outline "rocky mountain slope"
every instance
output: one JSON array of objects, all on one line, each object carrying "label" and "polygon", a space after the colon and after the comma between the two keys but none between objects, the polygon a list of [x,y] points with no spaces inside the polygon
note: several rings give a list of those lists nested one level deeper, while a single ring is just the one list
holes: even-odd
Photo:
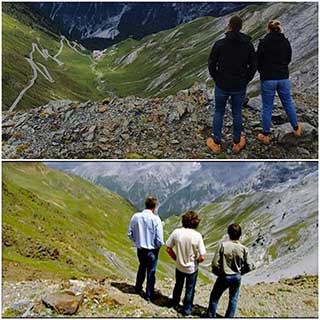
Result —
[{"label": "rocky mountain slope", "polygon": [[303,127],[302,137],[295,138],[284,111],[277,99],[273,115],[272,142],[268,147],[256,141],[256,136],[261,130],[260,116],[261,104],[256,98],[250,99],[243,110],[244,129],[247,139],[247,147],[238,155],[232,154],[232,120],[230,107],[225,117],[221,155],[214,156],[206,145],[206,141],[212,132],[212,92],[202,83],[197,83],[188,90],[184,90],[171,97],[149,99],[131,96],[126,98],[111,97],[99,102],[88,101],[83,103],[69,101],[51,101],[42,107],[33,109],[28,112],[3,112],[2,123],[3,158],[71,159],[154,158],[166,159],[170,158],[183,159],[238,158],[242,159],[281,158],[285,159],[318,158],[318,152],[318,103],[316,98],[305,94],[297,94],[293,95],[297,108],[298,118]]},{"label": "rocky mountain slope", "polygon": [[[211,83],[207,68],[207,62],[209,54],[214,42],[225,35],[229,15],[217,18],[209,17],[199,18],[171,29],[148,36],[139,41],[128,39],[107,49],[103,56],[98,60],[97,69],[101,74],[101,87],[106,92],[112,92],[121,97],[130,95],[147,96],[159,96],[164,97],[192,86],[195,81],[202,80]],[[298,93],[307,93],[313,96],[317,95],[318,79],[318,39],[317,34],[318,9],[316,3],[305,2],[301,3],[290,3],[278,2],[259,5],[251,5],[237,12],[244,20],[243,32],[251,36],[255,47],[258,43],[258,40],[266,34],[266,27],[269,20],[277,18],[281,21],[284,27],[286,37],[290,40],[293,52],[292,62],[290,68],[294,91]],[[249,96],[257,96],[259,92],[258,72],[248,89]]]},{"label": "rocky mountain slope", "polygon": [[69,36],[75,40],[82,40],[82,43],[96,49],[102,49],[111,44],[131,37],[138,39],[150,34],[158,32],[162,30],[172,28],[179,24],[187,22],[197,17],[210,15],[215,16],[220,16],[239,9],[247,5],[247,3],[236,3],[220,2],[199,3],[195,2],[186,4],[186,3],[165,2],[157,3],[148,2],[144,3],[134,2],[112,2],[107,3],[103,2],[87,3],[74,2],[66,3],[54,3],[38,2],[33,5],[40,10],[40,12],[60,26],[64,34]]},{"label": "rocky mountain slope", "polygon": [[144,209],[144,199],[150,194],[156,195],[159,201],[158,213],[163,219],[172,215],[179,215],[189,209],[194,209],[205,203],[209,203],[228,194],[249,194],[287,187],[288,181],[294,185],[302,177],[317,171],[317,162],[311,162],[300,163],[294,162],[283,163],[269,162],[227,162],[146,162],[67,162],[47,162],[48,166],[78,175],[115,192],[127,199],[139,209]]},{"label": "rocky mountain slope", "polygon": [[[67,281],[51,280],[41,280],[14,282],[3,282],[2,317],[19,317],[23,315],[29,317],[56,317],[62,315],[45,306],[42,300],[56,292],[70,291],[82,296],[83,300],[76,313],[76,317],[83,318],[92,317],[107,318],[130,318],[134,317],[163,318],[176,318],[182,316],[177,311],[168,307],[169,297],[172,293],[174,282],[172,278],[168,278],[164,281],[157,280],[157,287],[161,289],[161,296],[153,303],[148,302],[138,295],[133,294],[133,288],[134,282],[130,279],[116,277],[112,279],[106,278],[97,280],[81,279]],[[276,283],[260,283],[252,286],[242,285],[239,298],[237,316],[247,318],[258,318],[262,317],[275,318],[294,318],[298,317],[317,318],[318,312],[318,277],[298,277],[294,279],[282,280]],[[206,310],[212,286],[198,281],[196,288],[192,317],[197,318],[201,317]],[[218,315],[224,315],[228,301],[227,294],[224,294],[219,304]]]}]

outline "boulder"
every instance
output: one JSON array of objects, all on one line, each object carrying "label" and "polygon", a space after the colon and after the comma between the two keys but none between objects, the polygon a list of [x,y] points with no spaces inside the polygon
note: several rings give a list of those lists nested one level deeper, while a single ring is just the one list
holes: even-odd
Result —
[{"label": "boulder", "polygon": [[262,108],[262,105],[261,96],[255,96],[257,97],[250,98],[246,105],[246,107],[252,110],[257,112],[261,112]]},{"label": "boulder", "polygon": [[9,120],[3,123],[2,124],[3,129],[4,128],[8,127],[12,127],[16,125],[16,122],[11,120]]},{"label": "boulder", "polygon": [[278,126],[276,126],[274,133],[275,141],[276,141],[280,144],[282,144],[294,146],[298,145],[302,143],[310,142],[310,143],[317,139],[317,128],[316,128],[308,123],[304,122],[302,124],[301,122],[302,128],[302,135],[303,136],[299,137],[294,136],[292,127],[290,123],[286,123]]},{"label": "boulder", "polygon": [[49,295],[43,299],[42,300],[45,306],[51,308],[57,312],[57,313],[65,315],[72,315],[74,314],[78,311],[79,307],[83,300],[83,294],[76,295],[71,291],[66,291],[62,292],[57,292]]}]

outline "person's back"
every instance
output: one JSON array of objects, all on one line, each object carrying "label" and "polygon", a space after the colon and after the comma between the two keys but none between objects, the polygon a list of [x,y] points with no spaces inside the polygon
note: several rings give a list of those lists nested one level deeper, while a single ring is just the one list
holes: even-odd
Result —
[{"label": "person's back", "polygon": [[214,274],[218,276],[211,293],[209,302],[208,313],[208,317],[216,317],[216,313],[219,300],[225,290],[229,288],[229,302],[225,317],[230,318],[235,316],[241,283],[241,276],[246,273],[254,269],[254,265],[250,261],[248,250],[245,246],[241,244],[239,240],[242,232],[240,225],[234,223],[228,226],[228,234],[231,241],[221,242],[212,261],[212,270]]},{"label": "person's back", "polygon": [[199,251],[199,247],[201,251],[202,238],[201,234],[195,230],[190,228],[181,228],[174,230],[173,235],[175,242],[176,254],[177,258],[176,262],[178,270],[182,272],[189,273],[194,273],[197,269],[198,259],[200,255]]},{"label": "person's back", "polygon": [[253,268],[252,264],[249,259],[248,248],[241,244],[239,240],[229,240],[231,241],[222,242],[220,245],[218,250],[219,254],[216,254],[213,260],[212,265],[213,269],[219,269],[222,273],[226,275],[239,274],[244,274],[249,271]]},{"label": "person's back", "polygon": [[290,44],[288,40],[283,33],[277,32],[270,32],[262,39],[260,41],[258,49],[258,69],[260,73],[260,80],[272,80],[289,79],[289,70],[288,66],[291,61],[292,50]]},{"label": "person's back", "polygon": [[261,115],[262,125],[262,132],[257,135],[257,140],[267,145],[271,142],[270,134],[271,135],[272,114],[274,103],[275,94],[277,92],[292,127],[294,136],[299,137],[302,135],[302,126],[298,121],[297,115],[291,96],[291,83],[289,77],[289,70],[288,66],[291,61],[292,51],[289,40],[284,35],[281,23],[277,20],[271,20],[268,24],[267,29],[268,33],[259,43],[257,52],[258,60],[258,70],[260,74],[260,78],[262,105],[262,111]]},{"label": "person's back", "polygon": [[134,214],[130,222],[128,230],[128,236],[134,243],[137,249],[137,254],[139,261],[139,268],[137,274],[135,288],[135,293],[142,294],[143,283],[147,274],[146,299],[149,301],[155,299],[155,276],[159,252],[160,249],[163,244],[163,232],[161,220],[155,213],[157,201],[155,197],[149,196],[145,202],[145,209],[141,212]]},{"label": "person's back", "polygon": [[175,229],[169,237],[166,243],[167,247],[167,251],[170,256],[176,263],[176,281],[173,292],[172,301],[173,307],[177,308],[179,305],[184,283],[186,288],[184,302],[183,310],[182,314],[186,316],[191,314],[198,272],[198,264],[204,261],[204,255],[206,252],[203,239],[200,233],[195,230],[198,226],[200,221],[198,214],[193,211],[187,211],[182,217],[182,228]]},{"label": "person's back", "polygon": [[[240,90],[246,87],[248,83],[252,78],[255,72],[255,68],[248,68],[254,61],[253,54],[254,56],[254,49],[249,36],[237,31],[230,31],[226,33],[226,37],[216,42],[215,49],[218,53],[217,62],[217,66],[211,65],[209,60],[209,69],[214,77],[216,84],[221,88],[225,90]],[[215,67],[215,72],[211,69]],[[214,56],[210,57],[214,60]]]},{"label": "person's back", "polygon": [[233,123],[233,152],[237,154],[246,146],[246,140],[244,134],[242,134],[243,129],[242,122],[242,110],[246,93],[246,88],[248,84],[253,78],[257,68],[257,61],[255,51],[250,37],[240,32],[242,25],[242,19],[238,16],[234,16],[230,18],[227,28],[229,28],[225,38],[217,41],[213,47],[208,60],[209,73],[215,82],[214,95],[215,98],[212,137],[207,138],[207,146],[216,154],[221,153],[221,146],[223,122],[226,107],[228,98],[231,98],[231,103]]},{"label": "person's back", "polygon": [[152,249],[156,248],[161,246],[160,241],[157,244],[157,229],[161,225],[161,221],[159,217],[154,214],[150,214],[147,209],[143,211],[135,214],[132,218],[131,224],[132,240],[136,243],[137,248]]}]

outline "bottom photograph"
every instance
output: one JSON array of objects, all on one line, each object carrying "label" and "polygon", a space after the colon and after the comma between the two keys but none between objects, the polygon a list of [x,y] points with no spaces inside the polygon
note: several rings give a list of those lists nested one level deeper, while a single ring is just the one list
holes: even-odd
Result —
[{"label": "bottom photograph", "polygon": [[318,162],[211,162],[149,161],[80,162],[2,162],[2,318],[28,317],[57,317],[102,318],[141,317],[152,318],[201,317],[290,318],[295,317],[318,318]]}]

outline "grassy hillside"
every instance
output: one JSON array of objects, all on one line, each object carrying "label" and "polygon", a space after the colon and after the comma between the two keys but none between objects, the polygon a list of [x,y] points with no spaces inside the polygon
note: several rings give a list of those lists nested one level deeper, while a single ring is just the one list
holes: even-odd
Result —
[{"label": "grassy hillside", "polygon": [[[127,229],[131,216],[136,210],[126,200],[104,188],[96,186],[78,177],[51,169],[41,164],[28,162],[29,163],[3,163],[3,206],[2,210],[3,258],[4,266],[8,266],[11,262],[21,264],[22,270],[28,268],[65,277],[84,275],[106,275],[116,274],[121,275],[126,269],[126,277],[134,279],[137,266],[137,260],[134,246],[127,237]],[[279,190],[225,197],[198,209],[202,220],[198,229],[204,238],[208,254],[205,262],[201,267],[201,279],[207,281],[211,278],[210,271],[210,264],[218,242],[224,237],[228,225],[233,222],[241,223],[243,230],[242,240],[249,248],[258,269],[250,278],[254,282],[267,280],[269,276],[290,277],[304,273],[312,273],[315,265],[314,257],[317,250],[318,207],[317,190],[317,176],[311,176],[303,179],[295,185]],[[163,248],[160,254],[158,276],[163,279],[174,274],[175,265]],[[167,239],[172,231],[181,224],[179,216],[171,216],[164,221],[164,239]]]},{"label": "grassy hillside", "polygon": [[[22,3],[2,3],[2,68],[3,110],[8,109],[21,91],[27,86],[29,81],[33,75],[32,68],[25,58],[29,56],[33,42],[38,44],[41,49],[47,49],[51,57],[56,55],[60,47],[60,38],[53,27],[49,25],[49,22],[39,24],[41,17],[35,13],[32,14],[30,7]],[[58,59],[65,64],[61,66],[51,59],[46,60],[36,51],[34,55],[35,63],[45,65],[55,82],[51,83],[47,80],[39,73],[36,81],[33,87],[28,90],[18,105],[17,109],[29,109],[46,103],[51,99],[68,99],[84,101],[94,98],[97,99],[104,95],[96,89],[96,75],[91,66],[90,54],[80,55],[65,44],[61,54]]]},{"label": "grassy hillside", "polygon": [[[102,79],[106,89],[116,92],[120,96],[134,95],[143,96],[165,96],[176,93],[177,91],[191,87],[199,79],[213,83],[208,77],[207,66],[208,57],[214,42],[226,32],[226,18],[202,17],[190,22],[162,32],[148,36],[139,41],[129,39],[109,48],[104,58],[98,62],[97,69],[103,74]],[[270,4],[257,6],[253,5],[240,11],[240,15],[246,20],[252,20],[256,18],[255,11],[262,13]],[[250,26],[246,31],[255,41],[265,33],[265,27],[260,23],[265,23],[269,17],[267,16],[257,24]],[[282,8],[278,8],[278,16],[285,10],[285,4]]]},{"label": "grassy hillside", "polygon": [[126,236],[128,224],[132,214],[135,210],[127,201],[106,189],[94,185],[78,177],[72,176],[50,169],[40,163],[3,163],[3,206],[2,210],[3,262],[16,262],[36,270],[55,273],[63,277],[69,277],[79,275],[101,275],[122,272],[124,267],[135,266],[135,261],[131,262],[134,251],[130,242]]},{"label": "grassy hillside", "polygon": [[[216,18],[212,17],[202,17],[168,30],[150,35],[138,41],[130,38],[107,49],[102,58],[93,66],[89,55],[81,55],[65,45],[59,58],[65,65],[60,66],[52,60],[44,60],[39,54],[35,54],[36,62],[45,65],[56,82],[50,83],[40,74],[35,84],[26,94],[17,109],[27,109],[44,104],[50,99],[97,100],[113,94],[122,97],[132,95],[145,97],[166,96],[176,93],[180,90],[189,88],[198,80],[206,81],[209,86],[213,86],[213,82],[208,75],[207,62],[213,43],[225,34],[228,16]],[[250,35],[255,45],[264,34],[267,22],[271,19],[279,18],[286,27],[286,36],[290,39],[293,49],[293,60],[290,66],[294,87],[303,92],[310,88],[314,93],[317,80],[316,63],[317,52],[316,39],[316,6],[308,3],[266,3],[262,5],[251,5],[238,12],[245,22],[243,32]],[[32,77],[32,70],[25,58],[29,53],[33,42],[46,49],[53,56],[58,52],[60,45],[57,33],[48,21],[36,23],[43,19],[35,14],[28,16],[28,11],[23,3],[4,3],[2,16],[3,54],[3,110],[8,109],[18,95]],[[258,77],[250,85],[247,93],[253,97],[259,94]],[[303,26],[304,37],[299,37],[299,25]]]}]

